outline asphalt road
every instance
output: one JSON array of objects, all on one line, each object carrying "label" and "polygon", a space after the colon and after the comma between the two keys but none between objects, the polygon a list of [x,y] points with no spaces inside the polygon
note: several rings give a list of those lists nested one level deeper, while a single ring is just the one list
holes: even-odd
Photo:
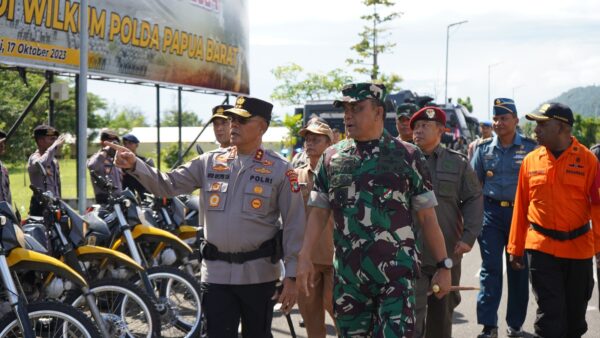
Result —
[{"label": "asphalt road", "polygon": [[[462,302],[457,308],[454,314],[453,337],[459,338],[474,337],[481,331],[481,327],[477,324],[476,313],[476,305],[477,291],[470,292],[462,292]],[[476,245],[470,254],[465,255],[462,264],[462,273],[461,284],[468,286],[479,286],[479,271],[481,260],[479,253],[479,249]],[[600,324],[599,297],[597,285],[596,285],[592,297],[588,305],[588,309],[586,317],[588,325],[588,331],[583,337],[595,338],[600,337]],[[290,332],[289,327],[285,318],[281,313],[276,311],[273,322],[272,331],[274,338],[290,337]],[[532,333],[534,332],[533,325],[535,318],[535,313],[537,308],[534,297],[530,290],[529,303],[526,320],[523,328],[528,335],[525,337],[533,337]],[[502,301],[498,312],[499,322],[499,337],[505,337],[506,323],[504,320],[506,313],[506,277],[504,280],[504,291]],[[291,315],[297,337],[307,337],[305,330],[298,325],[301,316],[296,308]],[[327,318],[328,328],[328,337],[335,337],[335,331],[330,318]],[[598,279],[595,275],[596,284],[598,283]]]}]

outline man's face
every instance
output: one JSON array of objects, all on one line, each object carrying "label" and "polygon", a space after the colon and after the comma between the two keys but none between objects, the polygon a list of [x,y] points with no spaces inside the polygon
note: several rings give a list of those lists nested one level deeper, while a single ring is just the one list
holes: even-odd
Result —
[{"label": "man's face", "polygon": [[266,124],[264,119],[256,116],[248,118],[244,118],[236,115],[231,115],[229,119],[230,121],[230,134],[231,132],[230,140],[232,145],[242,145],[248,143],[254,142],[261,138],[263,133],[266,129]]},{"label": "man's face", "polygon": [[488,138],[492,136],[492,127],[490,126],[481,125],[481,129],[482,137],[484,138]]},{"label": "man's face", "polygon": [[305,149],[307,156],[312,157],[320,157],[322,154],[331,144],[329,137],[325,135],[308,132],[305,136]]},{"label": "man's face", "polygon": [[443,131],[443,127],[438,122],[432,121],[419,120],[414,123],[413,136],[413,140],[418,147],[422,149],[431,149],[435,147],[440,142]]},{"label": "man's face", "polygon": [[136,143],[125,140],[123,140],[123,146],[130,150],[131,152],[136,153],[137,149],[139,145]]},{"label": "man's face", "polygon": [[406,116],[401,116],[396,119],[396,127],[402,140],[405,141],[411,141],[413,137],[413,132],[409,125],[410,118]]},{"label": "man's face", "polygon": [[41,136],[36,139],[39,151],[44,151],[50,147],[56,140],[59,136]]},{"label": "man's face", "polygon": [[562,122],[554,119],[552,119],[545,121],[537,121],[537,124],[534,130],[536,139],[538,143],[543,146],[546,146],[552,149],[557,139],[557,137],[561,129]]},{"label": "man's face", "polygon": [[515,115],[511,114],[505,114],[501,115],[497,115],[493,117],[493,128],[496,133],[499,137],[508,136],[514,134],[516,131],[516,127],[518,123],[518,119]]},{"label": "man's face", "polygon": [[377,126],[383,110],[383,108],[378,106],[371,100],[367,99],[358,102],[344,103],[344,123],[348,137],[352,138],[358,141],[365,141],[369,140],[369,136]]},{"label": "man's face", "polygon": [[223,146],[229,145],[230,141],[230,137],[231,125],[228,119],[220,118],[214,118],[212,124],[213,122],[213,130],[218,143]]}]

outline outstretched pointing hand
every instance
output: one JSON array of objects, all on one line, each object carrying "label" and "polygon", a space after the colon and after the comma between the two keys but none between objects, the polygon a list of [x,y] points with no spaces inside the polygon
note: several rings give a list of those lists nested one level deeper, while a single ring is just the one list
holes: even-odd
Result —
[{"label": "outstretched pointing hand", "polygon": [[125,169],[131,169],[135,167],[136,159],[135,154],[125,147],[115,144],[111,142],[104,141],[102,146],[107,146],[115,150],[116,152],[114,159],[114,162],[117,167]]}]

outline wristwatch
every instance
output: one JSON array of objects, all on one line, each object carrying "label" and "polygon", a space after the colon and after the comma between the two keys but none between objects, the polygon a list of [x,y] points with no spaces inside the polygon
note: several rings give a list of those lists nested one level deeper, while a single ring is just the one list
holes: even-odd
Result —
[{"label": "wristwatch", "polygon": [[448,270],[452,269],[453,265],[453,262],[451,258],[444,258],[443,260],[439,261],[436,265],[437,268],[439,269],[443,268]]}]

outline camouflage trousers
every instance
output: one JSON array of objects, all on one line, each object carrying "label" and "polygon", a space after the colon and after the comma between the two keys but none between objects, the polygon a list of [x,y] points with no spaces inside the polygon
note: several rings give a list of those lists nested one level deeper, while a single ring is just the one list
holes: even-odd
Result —
[{"label": "camouflage trousers", "polygon": [[369,337],[378,338],[413,337],[415,322],[415,303],[414,280],[404,278],[384,284],[372,283],[355,284],[347,283],[340,277],[336,275],[334,287],[334,311],[336,319],[336,324],[340,337]]}]

